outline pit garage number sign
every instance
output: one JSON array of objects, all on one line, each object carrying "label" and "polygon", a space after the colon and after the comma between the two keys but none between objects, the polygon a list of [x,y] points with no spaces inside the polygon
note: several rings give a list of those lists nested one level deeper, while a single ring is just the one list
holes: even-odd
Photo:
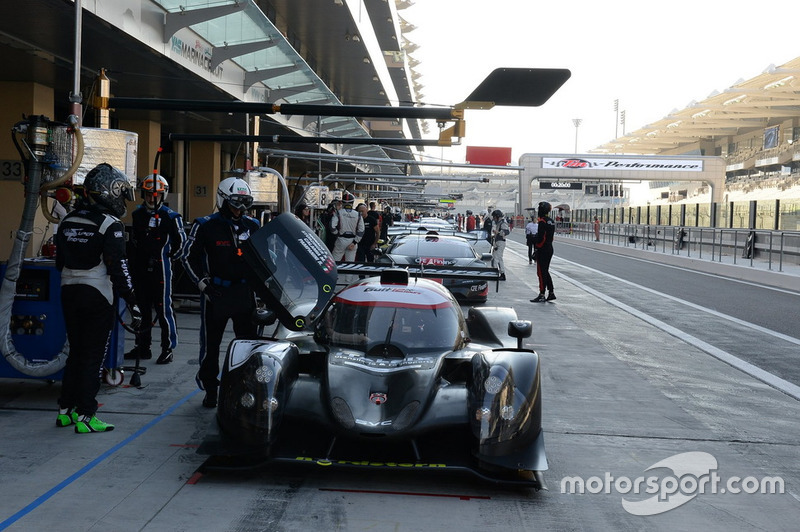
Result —
[{"label": "pit garage number sign", "polygon": [[22,162],[18,160],[0,160],[0,179],[5,180],[21,180],[24,172]]},{"label": "pit garage number sign", "polygon": [[304,202],[312,208],[325,209],[332,198],[328,187],[321,185],[309,185],[304,197]]}]

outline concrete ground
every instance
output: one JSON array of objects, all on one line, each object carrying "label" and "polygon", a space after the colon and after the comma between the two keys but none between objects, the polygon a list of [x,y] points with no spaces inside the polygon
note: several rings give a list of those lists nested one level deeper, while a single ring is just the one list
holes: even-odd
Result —
[{"label": "concrete ground", "polygon": [[[559,298],[555,303],[533,304],[527,300],[534,296],[536,279],[517,232],[506,250],[508,281],[490,296],[489,305],[513,305],[520,317],[534,321],[534,336],[528,341],[542,356],[545,437],[550,468],[545,474],[550,490],[538,492],[493,486],[460,474],[422,474],[283,468],[233,474],[199,474],[198,469],[206,458],[195,452],[206,434],[214,429],[213,411],[201,407],[202,393],[195,388],[200,314],[190,308],[178,314],[180,343],[173,364],[160,366],[148,361],[139,387],[129,386],[129,372],[122,386],[103,386],[99,395],[101,419],[117,424],[113,432],[83,436],[54,425],[59,383],[28,379],[0,379],[0,530],[40,531],[51,530],[242,530],[504,530],[794,530],[800,513],[799,401],[573,283],[569,265],[554,258]],[[783,494],[700,492],[692,483],[711,459],[722,482],[737,476],[752,482],[779,476],[786,486]],[[656,492],[635,494],[625,480],[647,482],[646,476],[655,478]],[[585,481],[583,494],[561,489],[566,478]],[[774,281],[798,288],[797,280],[788,276]],[[674,479],[685,482],[670,494]]]}]

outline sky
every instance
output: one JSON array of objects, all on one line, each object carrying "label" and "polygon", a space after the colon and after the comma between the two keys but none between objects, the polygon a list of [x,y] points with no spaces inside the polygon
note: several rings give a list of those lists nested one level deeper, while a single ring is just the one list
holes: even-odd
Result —
[{"label": "sky", "polygon": [[[458,147],[424,149],[428,156],[464,163],[465,146],[512,147],[512,165],[525,153],[576,153],[584,153],[624,134],[613,105],[618,99],[620,111],[625,111],[625,131],[630,133],[710,95],[763,73],[771,64],[778,66],[800,56],[797,34],[782,21],[799,19],[800,3],[796,0],[776,0],[765,4],[720,0],[673,0],[667,3],[638,0],[542,0],[414,0],[415,4],[398,14],[416,28],[405,36],[420,47],[410,55],[421,62],[415,69],[420,72],[424,105],[453,105],[462,101],[495,67],[564,68],[571,70],[571,78],[541,107],[496,107],[490,110],[466,110],[466,135]],[[438,137],[436,125],[431,123],[429,138]],[[576,118],[582,120],[578,129],[573,125]]]}]

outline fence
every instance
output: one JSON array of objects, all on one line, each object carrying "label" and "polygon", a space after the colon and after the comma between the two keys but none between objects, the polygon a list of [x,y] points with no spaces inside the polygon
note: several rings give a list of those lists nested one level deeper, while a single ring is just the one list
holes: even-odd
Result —
[{"label": "fence", "polygon": [[[776,269],[782,273],[786,267],[800,267],[800,232],[698,227],[685,227],[661,225],[601,224],[600,231],[600,241],[614,245],[633,246],[641,249],[721,262],[744,265],[753,267],[765,265],[770,270]],[[592,222],[571,223],[569,229],[563,228],[559,233],[564,236],[586,240],[596,240]]]}]

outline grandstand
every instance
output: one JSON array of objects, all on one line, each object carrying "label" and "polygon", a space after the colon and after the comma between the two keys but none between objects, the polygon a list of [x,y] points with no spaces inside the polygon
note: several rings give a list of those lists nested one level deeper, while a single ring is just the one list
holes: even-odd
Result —
[{"label": "grandstand", "polygon": [[[660,120],[619,137],[589,152],[597,154],[625,154],[694,156],[698,155],[721,156],[726,160],[725,201],[768,200],[800,200],[800,57],[777,67],[771,64],[762,74],[748,80],[743,80],[720,92],[716,90],[701,102],[692,102],[683,110],[674,110]],[[710,201],[707,188],[679,182],[657,187],[653,182],[647,203],[700,203]]]}]

